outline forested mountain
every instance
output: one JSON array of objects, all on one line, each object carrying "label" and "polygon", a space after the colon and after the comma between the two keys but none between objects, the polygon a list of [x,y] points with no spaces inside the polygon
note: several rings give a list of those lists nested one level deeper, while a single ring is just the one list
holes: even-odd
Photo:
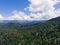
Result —
[{"label": "forested mountain", "polygon": [[59,17],[51,19],[49,20],[52,21],[60,21],[60,15]]},{"label": "forested mountain", "polygon": [[56,17],[58,18],[54,18],[44,22],[40,23],[36,23],[32,25],[29,25],[25,27],[24,25],[17,23],[10,23],[12,22],[2,25],[0,25],[0,45],[60,45],[60,17]]}]

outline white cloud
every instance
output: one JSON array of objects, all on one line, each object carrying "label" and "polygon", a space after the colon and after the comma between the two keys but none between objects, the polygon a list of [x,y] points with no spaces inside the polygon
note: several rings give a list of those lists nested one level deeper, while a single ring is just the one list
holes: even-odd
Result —
[{"label": "white cloud", "polygon": [[[60,16],[60,9],[56,10],[55,9],[54,5],[55,5],[60,2],[60,0],[29,0],[30,4],[27,8],[24,9],[29,9],[30,13],[31,12],[30,16],[34,18],[32,19],[41,20],[48,20],[52,18]],[[33,13],[33,12],[37,12],[38,13]]]},{"label": "white cloud", "polygon": [[0,14],[0,20],[4,20],[4,16],[3,18],[2,14]]},{"label": "white cloud", "polygon": [[42,11],[46,11],[51,9],[54,10],[54,5],[58,3],[59,1],[60,3],[60,0],[29,0],[30,4],[29,7],[26,7],[30,9],[28,10],[32,12]]},{"label": "white cloud", "polygon": [[15,10],[17,11],[13,11],[13,15],[8,17],[9,18],[4,18],[1,14],[0,16],[0,20],[6,19],[7,21],[7,19],[10,20],[48,20],[52,18],[60,16],[60,9],[55,10],[54,4],[55,6],[59,1],[60,3],[60,0],[28,0],[30,3],[30,5],[26,8],[23,9],[25,10],[29,9],[30,14],[28,15],[24,13],[26,12],[19,11]]},{"label": "white cloud", "polygon": [[8,17],[8,20],[31,20],[30,16],[27,16],[24,12],[18,11],[14,11],[13,14],[13,16]]},{"label": "white cloud", "polygon": [[37,20],[48,20],[52,18],[54,18],[60,16],[60,10],[58,11],[59,10],[54,11],[50,10],[49,11],[42,13],[35,13],[37,14],[31,13],[30,17],[32,17],[32,19]]},{"label": "white cloud", "polygon": [[47,11],[43,13],[35,13],[37,14],[33,13],[30,13],[30,15],[26,15],[24,12],[18,11],[13,11],[13,15],[7,18],[9,20],[48,20],[52,18],[60,16],[60,10],[59,9],[55,11],[51,10]]}]

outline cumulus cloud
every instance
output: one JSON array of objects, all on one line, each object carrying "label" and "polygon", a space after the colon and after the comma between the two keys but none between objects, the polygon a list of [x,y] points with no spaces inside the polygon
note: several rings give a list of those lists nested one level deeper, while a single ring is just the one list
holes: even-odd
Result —
[{"label": "cumulus cloud", "polygon": [[60,16],[60,10],[58,11],[59,10],[54,11],[50,10],[49,11],[42,13],[35,13],[37,14],[31,13],[30,17],[33,17],[34,20],[48,20],[52,18],[54,18]]},{"label": "cumulus cloud", "polygon": [[30,16],[26,15],[24,12],[20,11],[13,11],[13,16],[8,17],[8,20],[31,20]]},{"label": "cumulus cloud", "polygon": [[60,16],[60,10],[59,9],[54,11],[52,10],[50,10],[46,12],[42,13],[30,13],[30,15],[28,15],[21,11],[13,11],[13,15],[7,18],[9,20],[48,20],[52,18]]},{"label": "cumulus cloud", "polygon": [[29,7],[26,7],[30,9],[28,10],[32,12],[42,11],[46,11],[51,9],[54,10],[55,9],[54,6],[56,4],[59,2],[60,2],[60,0],[29,0],[30,4]]},{"label": "cumulus cloud", "polygon": [[[52,18],[60,16],[60,9],[56,10],[55,9],[54,5],[55,5],[60,2],[60,0],[27,0],[31,3],[30,4],[26,9],[25,7],[26,11],[28,8],[31,13],[30,16],[34,18],[33,19],[43,20],[47,20]],[[37,12],[37,13],[36,14],[36,12]]]},{"label": "cumulus cloud", "polygon": [[11,20],[11,19],[14,20],[48,20],[52,18],[60,16],[60,9],[55,10],[54,4],[55,5],[60,2],[60,0],[28,0],[30,3],[30,5],[26,8],[23,9],[25,10],[29,9],[30,14],[28,15],[27,16],[24,12],[18,11],[14,11],[14,15],[8,18]]},{"label": "cumulus cloud", "polygon": [[[27,10],[31,13],[29,15],[25,14],[25,12],[15,10],[14,12],[13,10],[13,15],[8,17],[7,19],[10,20],[48,20],[52,18],[54,18],[60,16],[60,9],[56,9],[56,11],[54,5],[55,5],[60,2],[60,0],[28,0],[30,3],[28,7],[24,8],[24,10]],[[1,14],[0,16],[0,20],[4,19],[4,18]]]}]

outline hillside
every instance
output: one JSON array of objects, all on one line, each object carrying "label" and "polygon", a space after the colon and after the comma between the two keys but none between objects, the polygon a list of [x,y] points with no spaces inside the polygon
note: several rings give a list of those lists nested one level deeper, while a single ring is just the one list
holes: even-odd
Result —
[{"label": "hillside", "polygon": [[30,26],[28,26],[24,28],[24,25],[22,25],[18,23],[10,23],[0,26],[3,28],[0,28],[0,45],[60,45],[60,17],[56,17],[58,18],[54,18],[49,20],[45,22],[39,23],[34,24]]}]

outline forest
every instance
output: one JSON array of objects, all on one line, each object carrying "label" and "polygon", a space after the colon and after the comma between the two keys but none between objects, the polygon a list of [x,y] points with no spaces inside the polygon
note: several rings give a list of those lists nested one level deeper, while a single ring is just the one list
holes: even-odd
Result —
[{"label": "forest", "polygon": [[49,20],[45,22],[39,23],[34,24],[30,26],[26,26],[16,23],[11,23],[11,22],[4,25],[0,25],[0,45],[60,45],[60,17],[56,17],[58,18],[54,18]]}]

